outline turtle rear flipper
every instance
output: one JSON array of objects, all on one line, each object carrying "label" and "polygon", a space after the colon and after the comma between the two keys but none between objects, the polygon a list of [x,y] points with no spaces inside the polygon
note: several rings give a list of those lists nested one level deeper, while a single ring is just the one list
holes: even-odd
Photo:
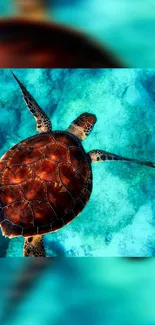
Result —
[{"label": "turtle rear flipper", "polygon": [[150,167],[155,168],[155,163],[145,161],[141,161],[136,159],[127,158],[114,154],[101,150],[93,150],[89,152],[88,151],[88,156],[89,156],[92,162],[96,162],[111,161],[117,161],[130,162],[142,165],[145,165]]},{"label": "turtle rear flipper", "polygon": [[25,238],[24,249],[24,256],[27,257],[46,257],[46,255],[44,247],[43,240],[42,236],[39,235],[37,236]]},{"label": "turtle rear flipper", "polygon": [[28,107],[28,108],[33,115],[36,120],[37,124],[37,129],[39,133],[44,133],[49,132],[53,129],[52,128],[50,120],[46,114],[40,107],[29,92],[28,92],[26,88],[15,75],[12,71],[11,71],[13,75],[20,87],[23,94],[24,99]]}]

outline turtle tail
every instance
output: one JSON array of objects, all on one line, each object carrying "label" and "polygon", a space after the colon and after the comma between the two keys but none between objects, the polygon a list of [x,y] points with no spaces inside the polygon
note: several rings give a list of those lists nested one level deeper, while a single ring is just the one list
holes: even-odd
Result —
[{"label": "turtle tail", "polygon": [[42,235],[38,235],[36,236],[25,238],[24,249],[24,256],[27,257],[46,257],[45,249],[44,246],[43,241],[43,237]]}]

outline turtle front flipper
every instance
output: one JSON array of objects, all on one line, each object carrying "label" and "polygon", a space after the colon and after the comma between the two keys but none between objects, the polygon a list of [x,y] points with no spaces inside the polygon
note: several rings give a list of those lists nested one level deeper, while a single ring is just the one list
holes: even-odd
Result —
[{"label": "turtle front flipper", "polygon": [[43,241],[43,237],[40,235],[35,236],[26,238],[25,237],[24,250],[24,256],[27,257],[46,257],[46,255],[44,246]]},{"label": "turtle front flipper", "polygon": [[84,140],[89,134],[92,130],[97,120],[95,115],[86,112],[82,114],[79,117],[73,121],[67,130],[70,133],[78,137],[80,141],[81,140]]},{"label": "turtle front flipper", "polygon": [[37,129],[39,133],[44,133],[49,132],[53,129],[52,128],[50,120],[43,110],[40,107],[29,92],[27,90],[25,87],[19,80],[12,71],[11,71],[13,75],[20,87],[23,94],[24,99],[28,107],[28,108],[33,115],[36,120],[37,124]]},{"label": "turtle front flipper", "polygon": [[88,156],[89,156],[92,162],[96,162],[111,161],[117,161],[130,162],[142,165],[145,165],[150,167],[155,168],[155,163],[145,161],[141,161],[136,159],[127,158],[114,154],[101,150],[93,150],[89,152],[88,151]]}]

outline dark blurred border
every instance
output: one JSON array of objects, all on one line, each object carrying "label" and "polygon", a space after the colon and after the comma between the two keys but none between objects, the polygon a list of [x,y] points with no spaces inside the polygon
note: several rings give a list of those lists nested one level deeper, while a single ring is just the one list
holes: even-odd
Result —
[{"label": "dark blurred border", "polygon": [[94,41],[89,37],[72,29],[54,23],[37,21],[22,19],[11,18],[9,19],[0,19],[0,68],[25,68],[29,67],[38,68],[65,68],[70,67],[81,68],[88,67],[97,68],[108,67],[112,68],[119,67],[124,67],[123,63],[116,58],[115,55]]}]

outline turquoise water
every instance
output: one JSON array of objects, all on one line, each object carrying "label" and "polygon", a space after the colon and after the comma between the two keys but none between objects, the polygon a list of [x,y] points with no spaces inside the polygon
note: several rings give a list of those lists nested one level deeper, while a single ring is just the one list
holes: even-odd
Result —
[{"label": "turquoise water", "polygon": [[[38,69],[14,69],[15,73],[32,94],[51,119],[54,130],[65,130],[73,120],[84,111],[96,114],[97,122],[92,132],[83,143],[85,150],[101,149],[128,157],[151,161],[155,161],[155,154],[154,150],[155,138],[155,70],[113,69],[51,69],[46,70]],[[44,240],[47,256],[154,256],[154,237],[155,233],[154,226],[154,215],[155,207],[154,190],[155,170],[148,167],[122,162],[93,163],[94,184],[91,199],[83,211],[72,223],[56,232],[44,236]],[[9,70],[0,69],[0,152],[1,156],[12,146],[24,139],[37,133],[35,126],[35,121],[25,106],[20,90]],[[22,256],[23,238],[10,239],[7,256]],[[1,238],[1,246],[6,245],[5,238]]]}]

